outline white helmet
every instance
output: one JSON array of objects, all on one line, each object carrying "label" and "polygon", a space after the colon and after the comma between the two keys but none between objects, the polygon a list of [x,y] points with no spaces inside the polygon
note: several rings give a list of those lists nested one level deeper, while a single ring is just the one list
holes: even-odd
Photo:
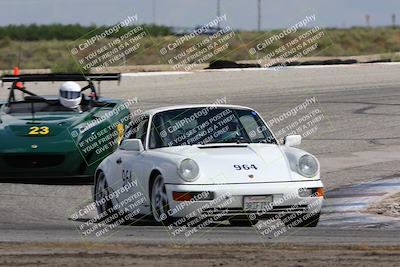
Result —
[{"label": "white helmet", "polygon": [[70,81],[63,83],[60,88],[59,95],[59,100],[62,105],[68,108],[75,109],[73,108],[78,108],[82,100],[81,89],[80,85],[75,82]]}]

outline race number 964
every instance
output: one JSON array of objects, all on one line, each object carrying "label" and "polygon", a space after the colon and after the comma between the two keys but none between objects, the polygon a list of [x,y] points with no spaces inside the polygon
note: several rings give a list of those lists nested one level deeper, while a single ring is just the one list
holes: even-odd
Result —
[{"label": "race number 964", "polygon": [[237,171],[244,170],[256,170],[258,169],[257,166],[253,164],[249,165],[248,164],[245,164],[241,165],[234,165],[235,170],[239,170]]}]

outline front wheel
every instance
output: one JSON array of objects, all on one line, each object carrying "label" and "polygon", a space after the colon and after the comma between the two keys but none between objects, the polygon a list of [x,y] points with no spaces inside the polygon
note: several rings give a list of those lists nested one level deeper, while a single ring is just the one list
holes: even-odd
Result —
[{"label": "front wheel", "polygon": [[96,203],[98,203],[96,206],[98,215],[102,214],[105,212],[109,213],[109,212],[113,210],[113,205],[110,199],[106,197],[110,194],[109,189],[106,178],[103,172],[101,172],[97,178],[96,180],[95,189],[95,198]]},{"label": "front wheel", "polygon": [[151,206],[153,217],[154,220],[158,223],[165,222],[163,223],[168,223],[172,218],[168,215],[169,207],[168,199],[166,189],[162,175],[158,175],[155,179],[152,186],[151,197]]}]

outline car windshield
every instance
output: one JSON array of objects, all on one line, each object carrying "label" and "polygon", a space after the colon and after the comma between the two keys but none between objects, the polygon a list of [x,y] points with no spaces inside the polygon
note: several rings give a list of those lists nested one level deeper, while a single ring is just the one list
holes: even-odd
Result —
[{"label": "car windshield", "polygon": [[47,112],[73,112],[72,110],[64,107],[60,104],[58,104],[58,101],[50,101],[54,103],[55,104],[51,104],[49,100],[49,102],[39,102],[33,103],[23,102],[11,103],[6,106],[5,107],[5,112],[8,114],[26,114],[34,112],[34,113]]},{"label": "car windshield", "polygon": [[[43,113],[54,112],[75,112],[75,111],[64,106],[60,103],[58,99],[46,98],[47,99],[35,99],[34,101],[28,100],[17,101],[15,102],[11,102],[4,106],[4,112],[8,114],[23,114],[38,113],[45,112]],[[83,98],[80,106],[82,111],[86,111],[90,110],[94,107],[101,107],[106,106],[111,107],[113,104],[104,103],[100,102],[96,102],[90,103],[89,100],[84,97]]]},{"label": "car windshield", "polygon": [[276,141],[268,128],[255,111],[242,109],[206,107],[204,108],[195,108],[171,110],[159,113],[153,117],[150,136],[149,148],[156,148],[187,145],[201,145],[217,143],[271,143],[276,144]]}]

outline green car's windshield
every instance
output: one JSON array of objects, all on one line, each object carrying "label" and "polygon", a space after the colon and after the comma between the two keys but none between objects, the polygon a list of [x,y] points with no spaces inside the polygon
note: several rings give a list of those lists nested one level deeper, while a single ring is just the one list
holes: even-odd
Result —
[{"label": "green car's windshield", "polygon": [[154,116],[152,122],[149,147],[154,148],[169,147],[173,146],[220,143],[272,143],[276,144],[276,141],[267,127],[255,111],[242,109],[220,108],[207,107],[203,108],[195,108],[172,110],[159,113]]},{"label": "green car's windshield", "polygon": [[67,108],[58,103],[58,99],[57,101],[52,101],[50,102],[54,102],[54,104],[49,103],[50,101],[46,102],[45,101],[32,103],[33,102],[16,102],[5,105],[5,110],[7,114],[27,114],[31,113],[50,112],[73,112],[73,110]]}]

